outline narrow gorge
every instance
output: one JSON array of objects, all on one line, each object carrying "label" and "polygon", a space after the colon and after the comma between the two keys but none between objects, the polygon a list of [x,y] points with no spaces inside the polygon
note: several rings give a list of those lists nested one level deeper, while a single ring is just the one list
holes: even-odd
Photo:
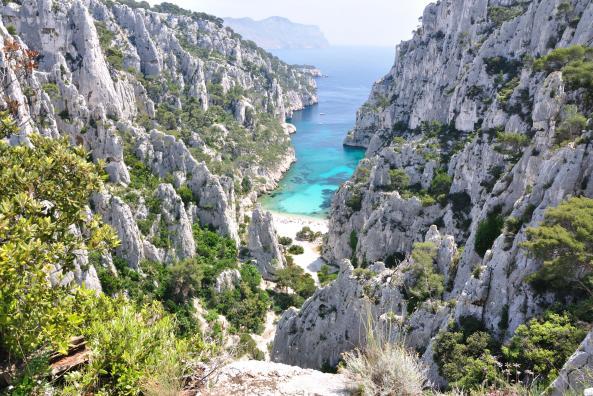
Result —
[{"label": "narrow gorge", "polygon": [[0,47],[0,385],[2,394],[253,395],[415,395],[426,394],[509,395],[589,395],[593,388],[593,20],[592,0],[440,0],[427,6],[412,37],[392,50],[352,47],[268,52],[223,25],[223,19],[168,3],[152,4],[130,0],[8,0],[1,5]]}]

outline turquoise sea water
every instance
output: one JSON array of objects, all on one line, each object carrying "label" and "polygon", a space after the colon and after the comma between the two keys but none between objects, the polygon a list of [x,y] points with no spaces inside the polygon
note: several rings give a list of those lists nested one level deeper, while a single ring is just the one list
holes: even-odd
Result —
[{"label": "turquoise sea water", "polygon": [[287,120],[297,126],[297,133],[293,137],[297,160],[281,181],[279,187],[269,195],[262,197],[261,201],[264,207],[277,212],[318,217],[326,217],[333,195],[340,185],[350,177],[359,161],[364,157],[364,150],[343,147],[342,142],[348,131],[354,126],[357,109],[364,103],[368,96],[373,82],[386,74],[393,62],[394,48],[332,47],[324,49],[274,51],[274,54],[286,62],[294,64],[310,64],[320,68],[326,77],[317,80],[319,104],[295,113],[292,119]]}]

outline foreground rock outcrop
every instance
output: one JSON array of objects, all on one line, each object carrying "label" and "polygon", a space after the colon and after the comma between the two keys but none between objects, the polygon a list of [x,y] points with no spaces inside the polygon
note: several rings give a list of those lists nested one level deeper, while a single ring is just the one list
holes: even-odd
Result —
[{"label": "foreground rock outcrop", "polygon": [[309,370],[287,365],[260,361],[237,361],[226,366],[214,374],[208,385],[205,389],[198,391],[198,395],[211,396],[225,395],[260,396],[296,396],[309,395],[344,396],[352,394],[352,386],[344,375],[336,374],[328,374],[313,370]]},{"label": "foreground rock outcrop", "polygon": [[[566,363],[561,370],[557,379],[550,385],[550,394],[554,396],[559,396],[564,395],[570,392],[581,392],[585,388],[589,388],[593,381],[593,333],[591,331],[577,350]],[[589,392],[593,391],[591,388]]]}]

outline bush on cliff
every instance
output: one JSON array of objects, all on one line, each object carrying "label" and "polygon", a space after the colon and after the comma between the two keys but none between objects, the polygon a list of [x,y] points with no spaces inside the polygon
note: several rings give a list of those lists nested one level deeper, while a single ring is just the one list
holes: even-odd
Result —
[{"label": "bush on cliff", "polygon": [[508,346],[502,346],[503,357],[506,361],[513,364],[518,364],[521,373],[520,377],[526,381],[532,380],[537,376],[539,381],[547,384],[556,378],[561,367],[577,348],[586,335],[585,331],[576,327],[567,316],[553,313],[547,313],[542,320],[534,319],[518,327]]},{"label": "bush on cliff", "polygon": [[408,300],[408,312],[412,312],[421,303],[431,298],[439,298],[442,294],[444,290],[444,276],[435,269],[435,262],[437,251],[436,247],[433,242],[414,243],[411,258],[411,266],[405,269],[411,278],[411,283],[406,286],[405,293]]},{"label": "bush on cliff", "polygon": [[539,291],[554,291],[559,293],[582,294],[591,295],[593,288],[593,281],[592,277],[593,267],[593,199],[581,197],[574,197],[546,211],[544,220],[540,226],[529,228],[527,232],[528,241],[522,244],[533,256],[543,261],[542,268],[527,280]]}]

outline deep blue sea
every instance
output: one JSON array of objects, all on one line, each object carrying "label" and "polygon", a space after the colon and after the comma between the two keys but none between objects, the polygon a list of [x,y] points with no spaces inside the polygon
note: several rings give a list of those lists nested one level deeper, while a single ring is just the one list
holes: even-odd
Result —
[{"label": "deep blue sea", "polygon": [[367,99],[373,83],[387,73],[392,65],[395,52],[394,48],[358,47],[333,47],[325,49],[293,50],[272,51],[277,56],[290,64],[310,64],[319,68],[327,77],[317,79],[319,104],[295,113],[292,119],[287,120],[297,126],[297,132],[293,137],[293,142],[296,152],[297,161],[285,175],[277,189],[261,199],[263,206],[268,209],[277,212],[326,218],[333,195],[340,185],[352,175],[358,163],[364,156],[364,150],[343,147],[342,142],[348,131],[353,128],[357,110]]}]

